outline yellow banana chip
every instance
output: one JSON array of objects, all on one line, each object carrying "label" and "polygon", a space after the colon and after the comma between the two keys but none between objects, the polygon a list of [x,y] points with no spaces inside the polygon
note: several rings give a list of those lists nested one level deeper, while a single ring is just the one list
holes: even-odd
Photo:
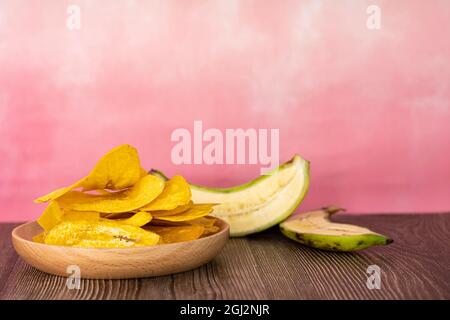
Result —
[{"label": "yellow banana chip", "polygon": [[87,211],[86,212],[80,211],[67,210],[63,210],[64,212],[64,216],[63,214],[62,220],[67,221],[76,221],[80,220],[93,221],[99,221],[100,219],[100,214],[99,212]]},{"label": "yellow banana chip", "polygon": [[202,237],[209,236],[209,235],[217,233],[220,229],[218,226],[205,226],[204,229],[204,233],[203,231]]},{"label": "yellow banana chip", "polygon": [[81,221],[64,221],[59,224],[49,231],[45,237],[45,243],[53,245],[70,246],[96,248],[127,248],[131,247],[155,245],[159,242],[160,238],[157,234],[138,227],[104,219],[96,222],[80,220]]},{"label": "yellow banana chip", "polygon": [[94,191],[96,192],[96,194],[104,195],[108,195],[112,193],[108,191],[103,189],[98,189]]},{"label": "yellow banana chip", "polygon": [[51,201],[37,222],[45,231],[32,238],[36,242],[55,245],[97,248],[124,248],[154,245],[160,243],[171,243],[194,240],[218,232],[220,228],[215,225],[216,218],[206,217],[212,210],[214,204],[192,204],[190,186],[184,178],[178,175],[167,181],[159,176],[149,175],[141,166],[136,149],[128,145],[123,145],[113,149],[103,156],[87,176],[71,185],[54,191],[35,200],[37,202]]},{"label": "yellow banana chip", "polygon": [[40,226],[46,231],[47,231],[51,230],[54,226],[61,222],[64,213],[61,209],[59,205],[56,201],[53,201],[49,203],[49,204],[37,221]]},{"label": "yellow banana chip", "polygon": [[60,197],[58,201],[63,208],[80,211],[93,211],[105,213],[115,213],[132,211],[141,207],[149,203],[160,195],[164,187],[164,182],[158,177],[151,175],[147,175],[139,180],[134,186],[129,189],[104,195],[91,194],[75,191],[71,191]]},{"label": "yellow banana chip", "polygon": [[101,217],[103,218],[119,220],[120,219],[127,219],[131,217],[136,213],[134,212],[120,212],[116,213],[101,213]]},{"label": "yellow banana chip", "polygon": [[203,237],[216,233],[221,230],[220,229],[219,227],[215,225],[217,221],[217,218],[209,216],[204,216],[206,217],[201,217],[193,220],[187,221],[185,221],[189,224],[194,225],[200,225],[204,226],[204,230],[202,236]]},{"label": "yellow banana chip", "polygon": [[153,215],[156,219],[159,216],[167,216],[179,214],[189,209],[193,206],[193,202],[191,200],[190,202],[184,205],[179,206],[174,209],[170,210],[163,210],[151,211],[152,217]]},{"label": "yellow banana chip", "polygon": [[185,226],[189,225],[188,223],[183,221],[177,222],[168,221],[164,220],[160,220],[155,217],[154,216],[150,224],[152,226]]},{"label": "yellow banana chip", "polygon": [[152,220],[152,216],[153,215],[148,212],[144,211],[139,211],[129,218],[122,220],[118,220],[118,222],[139,227],[143,226],[150,222]]},{"label": "yellow banana chip", "polygon": [[172,210],[180,206],[185,205],[189,203],[191,199],[191,190],[189,185],[185,179],[181,176],[177,175],[171,179],[165,182],[165,186],[163,191],[154,201],[139,209],[142,211],[170,210]]},{"label": "yellow banana chip", "polygon": [[158,220],[161,220],[173,222],[180,222],[192,220],[208,215],[213,209],[213,205],[209,204],[195,204],[189,209],[181,213],[176,215],[164,216],[158,216]]},{"label": "yellow banana chip", "polygon": [[32,238],[33,242],[41,243],[45,243],[45,236],[46,236],[45,232],[42,232]]},{"label": "yellow banana chip", "polygon": [[103,156],[97,163],[92,171],[87,176],[67,187],[61,188],[54,191],[35,200],[35,202],[45,202],[56,199],[74,189],[82,187],[84,191],[102,189],[108,189],[117,190],[126,188],[131,186],[138,182],[140,178],[146,175],[145,170],[141,168],[139,157],[136,149],[129,145],[122,145],[113,149]]},{"label": "yellow banana chip", "polygon": [[141,166],[140,172],[140,176],[141,178],[149,174],[149,172],[143,168]]},{"label": "yellow banana chip", "polygon": [[200,225],[188,225],[186,226],[152,226],[146,227],[146,229],[157,234],[161,237],[161,242],[166,244],[171,243],[181,242],[195,240],[201,237],[204,231],[204,227]]},{"label": "yellow banana chip", "polygon": [[206,227],[210,227],[214,226],[217,221],[217,218],[210,216],[205,216],[203,217],[202,217],[188,221],[188,223],[193,224],[197,224],[202,225]]}]

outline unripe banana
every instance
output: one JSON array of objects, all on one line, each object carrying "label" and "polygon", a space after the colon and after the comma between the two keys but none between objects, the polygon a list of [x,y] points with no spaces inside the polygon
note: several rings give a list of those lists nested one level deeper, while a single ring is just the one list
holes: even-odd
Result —
[{"label": "unripe banana", "polygon": [[365,249],[372,246],[379,245],[386,245],[392,243],[393,240],[383,235],[374,232],[366,228],[348,224],[335,223],[330,221],[329,217],[334,214],[344,210],[340,208],[331,206],[319,210],[302,213],[280,224],[281,232],[287,237],[304,245],[315,248],[333,251],[353,251]]}]

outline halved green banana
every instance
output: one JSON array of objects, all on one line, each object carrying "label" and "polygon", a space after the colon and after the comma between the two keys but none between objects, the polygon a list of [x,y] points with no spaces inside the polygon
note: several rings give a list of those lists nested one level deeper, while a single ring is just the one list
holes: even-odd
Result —
[{"label": "halved green banana", "polygon": [[364,249],[376,245],[386,245],[392,243],[393,240],[383,235],[374,232],[366,228],[358,226],[331,222],[329,218],[332,214],[342,211],[343,209],[331,206],[319,210],[302,213],[293,219],[284,222],[280,224],[281,232],[287,237],[304,245],[315,248],[334,251],[354,251]]},{"label": "halved green banana", "polygon": [[296,209],[306,195],[309,185],[309,161],[302,159],[299,155],[295,155],[290,161],[281,165],[270,174],[261,176],[254,180],[243,185],[223,189],[219,188],[212,188],[201,186],[191,185],[192,195],[192,200],[196,203],[216,203],[212,215],[220,218],[226,221],[230,226],[230,237],[236,237],[243,236],[262,231],[276,225],[290,216],[292,212]]}]

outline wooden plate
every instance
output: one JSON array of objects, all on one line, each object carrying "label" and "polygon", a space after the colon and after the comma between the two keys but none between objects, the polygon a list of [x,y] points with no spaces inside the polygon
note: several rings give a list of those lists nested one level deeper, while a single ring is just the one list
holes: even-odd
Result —
[{"label": "wooden plate", "polygon": [[116,279],[135,278],[166,275],[186,271],[200,266],[212,260],[222,249],[229,237],[229,227],[227,223],[219,219],[216,224],[220,227],[220,231],[207,237],[185,242],[133,248],[117,249],[81,248],[49,245],[33,242],[32,237],[42,232],[42,228],[35,222],[25,223],[15,228],[12,232],[12,242],[17,253],[29,264],[37,269],[47,273],[66,277],[72,275],[74,266],[79,268],[81,278],[94,279]]}]

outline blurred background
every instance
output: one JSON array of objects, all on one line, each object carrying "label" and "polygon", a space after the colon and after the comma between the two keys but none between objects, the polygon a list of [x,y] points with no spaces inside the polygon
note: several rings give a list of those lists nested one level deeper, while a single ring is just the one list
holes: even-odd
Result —
[{"label": "blurred background", "polygon": [[[230,186],[258,176],[260,165],[174,165],[171,161],[171,132],[178,128],[193,129],[193,120],[202,120],[204,128],[278,128],[280,132],[280,161],[285,162],[296,152],[311,161],[312,178],[310,192],[299,210],[336,204],[356,213],[449,211],[450,207],[450,39],[448,35],[450,20],[450,0],[371,0],[240,1],[236,0],[159,1],[1,0],[0,5],[0,221],[17,221],[35,218],[46,206],[32,203],[35,197],[72,182],[87,174],[101,155],[119,144],[128,143],[136,147],[146,168],[158,168],[170,175],[180,173],[194,183],[215,186]],[[368,5],[377,5],[381,11],[381,29],[367,29]],[[67,26],[69,4],[80,7],[80,30],[70,30]]]}]

